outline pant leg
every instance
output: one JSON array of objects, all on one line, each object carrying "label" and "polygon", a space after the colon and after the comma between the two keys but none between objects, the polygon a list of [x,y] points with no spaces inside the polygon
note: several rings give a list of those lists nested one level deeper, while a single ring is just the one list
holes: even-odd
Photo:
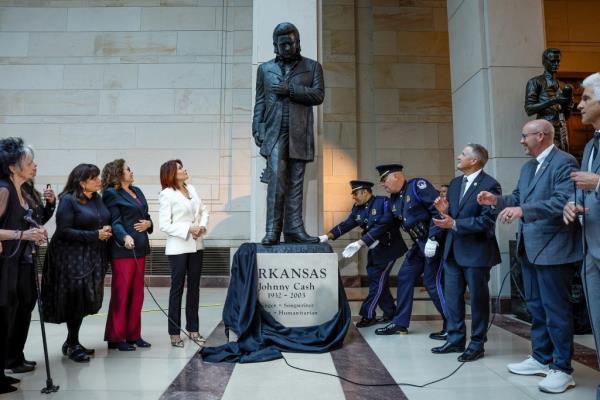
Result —
[{"label": "pant leg", "polygon": [[200,282],[203,259],[203,251],[200,250],[195,253],[190,253],[188,258],[187,269],[188,278],[187,281],[186,309],[186,330],[190,332],[199,332],[199,317],[198,313],[199,305],[199,300]]},{"label": "pant leg", "polygon": [[440,261],[440,257],[433,257],[431,258],[424,258],[423,283],[436,309],[443,319],[445,319],[444,314],[439,295],[437,289],[436,280],[436,276]]},{"label": "pant leg", "polygon": [[17,284],[18,302],[14,309],[11,326],[9,331],[7,359],[6,366],[12,368],[21,365],[25,359],[24,354],[24,349],[28,335],[32,314],[37,298],[37,292],[35,284],[35,274],[34,265],[30,264],[21,264],[19,268],[19,272]]},{"label": "pant leg", "polygon": [[111,296],[105,331],[104,340],[110,342],[124,342],[127,338],[126,332],[127,322],[127,318],[132,280],[135,271],[132,258],[116,258],[111,261],[112,269]]},{"label": "pant leg", "polygon": [[422,274],[424,261],[416,244],[415,243],[406,255],[402,265],[397,276],[397,295],[395,316],[393,322],[397,325],[405,327],[409,327],[412,311],[415,283],[418,277]]},{"label": "pant leg", "polygon": [[[388,282],[389,274],[395,260],[384,264],[374,264],[370,258],[366,268],[369,280],[369,292],[362,304],[359,314],[363,317],[370,319],[375,317],[377,305],[380,305],[383,311],[385,316],[392,316],[394,311],[393,299],[389,290]],[[385,294],[387,291],[387,298]]]},{"label": "pant leg", "polygon": [[549,337],[553,346],[552,357],[550,368],[560,370],[571,375],[573,371],[571,364],[574,349],[573,336],[573,319],[572,304],[570,301],[571,286],[575,272],[575,266],[571,263],[566,265],[542,266],[536,266],[538,275],[538,280],[541,300],[546,316],[546,326]]},{"label": "pant leg", "polygon": [[6,365],[8,340],[9,325],[9,321],[11,313],[10,308],[5,306],[0,306],[0,364],[3,368],[0,368],[0,380],[3,380],[5,378],[4,367]]},{"label": "pant leg", "polygon": [[[600,260],[593,258],[589,252],[587,253],[585,264],[585,270],[583,276],[583,284],[587,302],[588,309],[588,313],[593,331],[597,353],[597,358],[600,357],[600,349],[597,348],[600,344]],[[600,359],[597,359],[599,367],[600,365]]]},{"label": "pant leg", "polygon": [[132,277],[130,293],[128,304],[127,316],[126,339],[130,341],[135,341],[141,338],[141,315],[144,299],[144,291],[145,257],[138,257],[137,263],[135,259],[132,260],[134,264],[132,268],[134,272]]},{"label": "pant leg", "polygon": [[169,294],[169,309],[168,314],[169,318],[168,325],[168,329],[169,335],[177,335],[180,333],[181,321],[181,313],[182,297],[184,288],[185,278],[187,267],[187,262],[189,254],[185,253],[183,254],[173,255],[169,255],[168,258],[171,271],[171,286]]},{"label": "pant leg", "polygon": [[472,350],[478,350],[483,348],[484,344],[487,340],[487,332],[490,315],[489,303],[490,303],[488,282],[490,278],[490,267],[463,267],[463,271],[470,294],[470,303],[472,319],[471,328],[471,340],[469,346]]},{"label": "pant leg", "polygon": [[302,216],[303,194],[303,186],[306,162],[302,160],[290,159],[288,162],[288,182],[287,191],[284,202],[285,202],[284,222],[283,231],[286,232],[291,232],[298,229],[304,229],[304,225]]},{"label": "pant leg", "polygon": [[274,146],[267,160],[268,168],[273,172],[267,187],[267,203],[266,232],[281,233],[284,216],[284,203],[286,195],[288,182],[288,171],[289,137],[287,133],[281,134],[278,140]]},{"label": "pant leg", "polygon": [[540,295],[540,291],[536,266],[529,263],[526,254],[522,254],[521,263],[523,278],[525,299],[528,311],[532,315],[531,334],[532,356],[539,362],[546,365],[552,363],[552,358],[553,346],[548,333],[546,323],[546,316]]},{"label": "pant leg", "polygon": [[454,345],[464,346],[466,339],[465,312],[465,305],[464,298],[466,283],[463,268],[458,265],[453,258],[448,258],[445,263],[444,268],[444,293],[447,311],[447,330],[448,334],[447,341]]}]

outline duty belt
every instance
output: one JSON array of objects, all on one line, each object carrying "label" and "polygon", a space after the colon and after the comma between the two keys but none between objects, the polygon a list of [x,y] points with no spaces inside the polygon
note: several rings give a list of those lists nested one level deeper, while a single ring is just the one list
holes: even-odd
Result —
[{"label": "duty belt", "polygon": [[421,240],[427,240],[429,231],[424,221],[421,221],[407,229],[402,222],[402,228],[410,237],[414,242]]}]

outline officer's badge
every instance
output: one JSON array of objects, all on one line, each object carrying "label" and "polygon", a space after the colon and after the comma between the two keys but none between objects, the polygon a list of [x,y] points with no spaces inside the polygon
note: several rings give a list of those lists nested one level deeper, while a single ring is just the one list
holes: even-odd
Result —
[{"label": "officer's badge", "polygon": [[427,183],[423,180],[419,180],[418,182],[417,180],[417,187],[422,190],[423,190],[427,187]]},{"label": "officer's badge", "polygon": [[377,210],[376,209],[372,209],[371,212],[371,213],[374,217],[377,213]]},{"label": "officer's badge", "polygon": [[405,200],[408,204],[411,200],[411,199],[410,195],[406,195],[406,200]]}]

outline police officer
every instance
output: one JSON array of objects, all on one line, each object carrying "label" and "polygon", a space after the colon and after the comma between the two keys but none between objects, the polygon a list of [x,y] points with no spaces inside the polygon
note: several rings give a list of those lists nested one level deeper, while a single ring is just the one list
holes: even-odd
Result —
[{"label": "police officer", "polygon": [[[412,312],[415,280],[422,274],[424,285],[436,308],[443,318],[443,313],[436,285],[436,269],[440,262],[439,241],[443,232],[432,223],[432,217],[439,218],[439,214],[433,204],[439,193],[430,182],[423,178],[416,178],[406,181],[403,172],[403,166],[399,164],[389,164],[376,167],[380,176],[381,184],[390,195],[391,210],[394,216],[399,222],[401,229],[408,233],[413,242],[413,246],[409,250],[397,275],[397,305],[394,318],[388,325],[375,331],[376,335],[407,334]],[[430,334],[430,339],[445,340],[447,335],[445,328],[447,323],[444,318],[444,327],[441,331]]]},{"label": "police officer", "polygon": [[[352,191],[352,197],[355,203],[348,218],[335,227],[328,233],[319,237],[321,242],[334,240],[358,226],[362,228],[362,236],[360,240],[348,246],[357,249],[353,254],[364,245],[369,247],[368,255],[367,270],[369,282],[369,293],[363,302],[359,313],[363,318],[355,325],[360,328],[370,326],[379,322],[389,322],[393,316],[395,311],[394,301],[389,289],[388,283],[389,273],[397,258],[402,256],[408,250],[399,232],[398,225],[390,211],[387,196],[374,196],[372,192],[373,182],[354,180],[349,183]],[[383,311],[383,319],[376,320],[376,309],[378,305]],[[345,249],[345,256],[351,256]]]}]

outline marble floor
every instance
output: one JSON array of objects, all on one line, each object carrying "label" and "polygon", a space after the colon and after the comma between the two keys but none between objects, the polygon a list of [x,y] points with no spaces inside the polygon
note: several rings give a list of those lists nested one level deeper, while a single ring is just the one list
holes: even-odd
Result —
[{"label": "marble floor", "polygon": [[[143,318],[143,337],[154,345],[149,349],[139,349],[134,352],[108,351],[103,339],[107,300],[100,314],[85,318],[80,339],[85,346],[96,348],[96,354],[89,364],[77,364],[62,355],[60,348],[66,336],[65,325],[46,324],[52,380],[61,388],[56,394],[44,395],[39,392],[46,384],[46,378],[39,321],[33,321],[26,349],[27,358],[38,361],[38,368],[33,372],[14,376],[22,379],[17,392],[0,396],[4,399],[204,399],[377,399],[507,399],[595,399],[596,387],[600,380],[600,373],[593,360],[593,340],[590,335],[576,337],[576,351],[579,355],[574,362],[576,388],[559,395],[545,394],[537,390],[538,377],[523,377],[508,373],[505,364],[526,358],[530,347],[527,337],[527,326],[506,316],[500,316],[490,331],[485,357],[473,363],[467,363],[448,379],[421,389],[407,385],[373,387],[357,386],[333,377],[291,369],[286,363],[302,368],[339,375],[367,384],[398,382],[419,385],[444,377],[457,368],[456,354],[432,355],[428,349],[441,343],[428,339],[428,333],[440,328],[441,322],[430,317],[436,313],[430,302],[423,299],[425,294],[416,289],[414,312],[409,335],[385,337],[374,335],[374,327],[363,329],[351,328],[343,348],[327,354],[285,354],[285,359],[256,364],[211,364],[202,362],[195,345],[187,340],[183,349],[171,347],[168,340],[165,318],[149,295],[145,300]],[[201,292],[200,331],[213,344],[223,343],[224,337],[219,325],[226,289],[203,288]],[[162,306],[167,306],[168,288],[153,288],[153,292]],[[359,299],[365,290],[348,289],[350,299]],[[357,314],[359,302],[351,301],[353,315]]]}]

